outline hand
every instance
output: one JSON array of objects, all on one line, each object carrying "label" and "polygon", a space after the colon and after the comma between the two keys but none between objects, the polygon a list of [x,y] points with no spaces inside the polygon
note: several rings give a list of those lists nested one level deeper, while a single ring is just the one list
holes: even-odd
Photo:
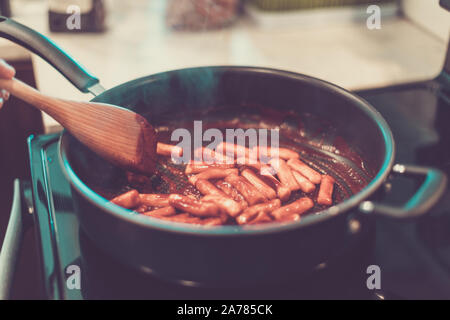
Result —
[{"label": "hand", "polygon": [[[15,73],[15,69],[4,61],[3,59],[0,59],[0,78],[6,79],[10,79],[14,77]],[[0,91],[0,110],[6,100],[8,100],[10,94],[6,90],[2,89]]]}]

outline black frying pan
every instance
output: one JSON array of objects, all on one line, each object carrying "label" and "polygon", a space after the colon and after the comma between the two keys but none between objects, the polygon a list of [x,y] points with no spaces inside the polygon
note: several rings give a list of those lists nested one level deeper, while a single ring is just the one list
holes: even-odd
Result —
[{"label": "black frying pan", "polygon": [[[446,185],[446,176],[437,169],[394,164],[395,146],[391,131],[383,118],[370,104],[351,93],[330,83],[292,72],[263,68],[226,66],[193,68],[166,72],[134,80],[103,92],[99,82],[45,37],[9,19],[0,18],[0,35],[28,48],[48,61],[81,91],[97,94],[93,101],[115,104],[132,109],[146,117],[155,127],[201,119],[206,123],[237,119],[251,127],[258,127],[258,119],[279,127],[287,133],[295,133],[283,142],[296,149],[308,163],[320,171],[333,175],[338,182],[337,195],[341,199],[337,205],[321,210],[294,223],[245,227],[237,226],[223,226],[210,228],[169,222],[134,214],[110,203],[95,190],[117,191],[124,186],[124,171],[107,163],[81,144],[67,132],[62,133],[60,143],[61,165],[72,187],[74,204],[83,230],[96,245],[127,265],[178,282],[211,286],[238,286],[284,281],[309,273],[318,266],[324,266],[371,229],[373,217],[380,215],[396,218],[409,218],[423,214],[438,201]],[[376,202],[381,187],[391,173],[425,178],[413,197],[402,206],[394,207]]]}]

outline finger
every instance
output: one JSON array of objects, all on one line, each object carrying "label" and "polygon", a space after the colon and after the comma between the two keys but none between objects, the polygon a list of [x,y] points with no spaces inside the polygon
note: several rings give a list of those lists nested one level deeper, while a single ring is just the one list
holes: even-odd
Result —
[{"label": "finger", "polygon": [[3,98],[0,98],[0,110],[2,108],[3,104]]},{"label": "finger", "polygon": [[1,97],[5,100],[3,101],[7,101],[9,99],[10,93],[7,91],[3,89],[1,91]]},{"label": "finger", "polygon": [[4,78],[9,79],[13,78],[15,75],[15,69],[4,61],[5,60],[0,60],[0,78]]}]

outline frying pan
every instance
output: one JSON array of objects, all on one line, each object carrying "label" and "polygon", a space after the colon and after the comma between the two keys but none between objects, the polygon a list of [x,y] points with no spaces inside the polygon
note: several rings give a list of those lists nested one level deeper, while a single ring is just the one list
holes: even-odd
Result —
[{"label": "frying pan", "polygon": [[[335,206],[318,210],[315,214],[307,215],[298,222],[257,226],[222,226],[209,228],[169,222],[134,214],[107,201],[97,190],[118,191],[124,184],[124,171],[107,163],[81,144],[66,131],[62,133],[59,146],[61,165],[71,185],[74,203],[83,232],[100,248],[122,263],[151,274],[188,285],[221,286],[244,286],[265,283],[276,283],[303,276],[339,257],[339,252],[348,249],[373,227],[374,217],[381,216],[398,219],[415,217],[424,214],[438,201],[446,186],[446,175],[437,169],[399,164],[394,165],[395,145],[391,130],[383,118],[370,104],[359,97],[333,84],[301,74],[265,68],[233,66],[201,67],[164,72],[134,80],[105,91],[99,84],[99,80],[91,75],[46,37],[10,19],[0,17],[0,35],[28,48],[49,62],[82,92],[90,92],[96,96],[93,101],[115,104],[132,109],[146,117],[155,127],[179,121],[203,120],[209,122],[238,119],[242,123],[258,126],[258,118],[293,135],[290,143],[310,165],[335,177],[337,181],[337,195],[342,198]],[[421,182],[416,192],[403,206],[393,206],[382,203],[382,186],[391,174],[420,178]]]}]

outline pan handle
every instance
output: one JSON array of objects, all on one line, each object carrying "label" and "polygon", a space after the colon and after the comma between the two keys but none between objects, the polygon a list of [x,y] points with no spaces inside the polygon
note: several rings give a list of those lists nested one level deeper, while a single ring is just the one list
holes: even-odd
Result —
[{"label": "pan handle", "polygon": [[44,59],[54,67],[75,86],[81,91],[85,93],[90,92],[96,94],[93,90],[98,91],[99,79],[92,75],[47,37],[11,19],[0,16],[0,37],[8,39],[19,45],[24,47],[35,53]]},{"label": "pan handle", "polygon": [[376,203],[371,201],[365,201],[360,204],[359,209],[364,213],[373,213],[394,218],[411,218],[419,216],[427,212],[432,206],[436,204],[444,192],[447,184],[447,178],[445,174],[438,169],[418,166],[397,164],[391,169],[393,174],[415,177],[420,176],[424,176],[425,178],[424,182],[416,192],[404,205],[399,207]]}]

